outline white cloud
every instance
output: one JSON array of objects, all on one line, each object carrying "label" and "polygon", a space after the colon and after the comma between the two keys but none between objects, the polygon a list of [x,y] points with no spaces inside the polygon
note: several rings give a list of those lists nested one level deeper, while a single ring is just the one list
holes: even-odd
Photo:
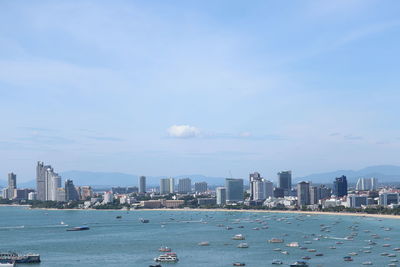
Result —
[{"label": "white cloud", "polygon": [[169,136],[175,138],[191,138],[196,137],[200,135],[200,130],[197,128],[193,126],[187,125],[174,125],[167,129],[167,131]]}]

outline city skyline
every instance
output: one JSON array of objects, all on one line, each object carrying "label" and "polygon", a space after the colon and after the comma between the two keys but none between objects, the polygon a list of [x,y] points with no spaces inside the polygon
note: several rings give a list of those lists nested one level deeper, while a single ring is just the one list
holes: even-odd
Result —
[{"label": "city skyline", "polygon": [[209,176],[225,177],[231,171],[235,177],[246,177],[249,171],[256,170],[271,178],[277,170],[294,169],[297,176],[339,169],[359,169],[366,166],[387,164],[400,165],[397,155],[400,147],[400,129],[395,122],[400,111],[397,104],[399,100],[397,70],[400,22],[396,11],[400,4],[394,0],[383,3],[356,0],[325,3],[307,1],[290,5],[268,1],[255,1],[250,5],[237,1],[167,4],[160,1],[140,2],[115,1],[111,3],[88,1],[78,3],[24,2],[2,1],[0,7],[0,29],[0,109],[5,130],[0,133],[0,173],[17,172],[21,182],[33,179],[31,161],[53,162],[60,170],[116,171],[154,176],[199,173]]}]

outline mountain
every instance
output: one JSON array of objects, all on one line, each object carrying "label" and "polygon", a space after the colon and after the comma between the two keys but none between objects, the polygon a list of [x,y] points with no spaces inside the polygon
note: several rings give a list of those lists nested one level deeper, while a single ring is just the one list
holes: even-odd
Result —
[{"label": "mountain", "polygon": [[361,169],[356,171],[352,170],[341,170],[329,172],[308,175],[303,177],[300,177],[293,179],[298,182],[302,180],[311,181],[315,183],[332,183],[335,177],[338,177],[342,175],[346,176],[349,182],[355,183],[358,178],[366,177],[364,178],[373,177],[378,178],[378,181],[386,183],[391,182],[400,182],[400,166],[388,165],[379,165],[377,166],[372,166]]}]

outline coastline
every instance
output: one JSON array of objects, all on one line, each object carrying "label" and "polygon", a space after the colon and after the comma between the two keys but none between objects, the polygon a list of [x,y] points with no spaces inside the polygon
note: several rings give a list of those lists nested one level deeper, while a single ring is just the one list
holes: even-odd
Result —
[{"label": "coastline", "polygon": [[249,210],[237,209],[220,209],[222,208],[214,209],[202,209],[180,208],[166,208],[144,209],[132,209],[128,210],[116,209],[95,209],[91,208],[87,209],[68,209],[46,208],[33,208],[29,205],[2,204],[1,204],[0,203],[0,207],[25,207],[33,210],[36,209],[40,210],[59,211],[124,211],[122,212],[131,211],[133,212],[138,211],[180,211],[203,212],[234,212],[257,213],[265,213],[288,214],[293,214],[316,215],[344,216],[365,217],[387,219],[400,219],[400,215],[380,214],[355,213],[345,212],[332,212],[310,211],[286,210],[255,210],[247,209]]}]

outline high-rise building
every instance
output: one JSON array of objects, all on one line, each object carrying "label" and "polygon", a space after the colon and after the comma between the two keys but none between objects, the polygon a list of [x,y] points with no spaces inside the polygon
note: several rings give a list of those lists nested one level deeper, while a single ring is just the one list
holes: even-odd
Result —
[{"label": "high-rise building", "polygon": [[139,193],[143,194],[146,193],[146,177],[144,176],[140,176],[139,179]]},{"label": "high-rise building", "polygon": [[284,191],[284,195],[289,197],[292,186],[292,172],[290,171],[282,171],[277,174],[278,176],[278,187],[283,189]]},{"label": "high-rise building", "polygon": [[368,203],[368,196],[366,195],[358,195],[352,194],[347,196],[347,207],[354,208],[359,208],[363,205],[367,205]]},{"label": "high-rise building", "polygon": [[378,183],[376,178],[359,178],[356,185],[356,190],[359,191],[373,191],[377,190],[377,185]]},{"label": "high-rise building", "polygon": [[226,199],[227,195],[226,188],[224,187],[217,187],[216,190],[216,201],[217,205],[225,205],[226,203]]},{"label": "high-rise building", "polygon": [[318,199],[329,199],[331,197],[332,191],[332,190],[324,185],[320,185],[318,188]]},{"label": "high-rise building", "polygon": [[43,162],[39,162],[37,163],[36,172],[36,182],[37,200],[45,201],[46,199],[46,172],[48,168],[52,168],[50,167],[52,166],[46,165],[45,166]]},{"label": "high-rise building", "polygon": [[195,192],[198,193],[203,193],[207,191],[208,190],[208,186],[207,182],[196,182],[194,186],[195,188]]},{"label": "high-rise building", "polygon": [[395,192],[384,192],[379,194],[379,205],[386,207],[387,206],[393,204],[400,204],[400,197],[399,193]]},{"label": "high-rise building", "polygon": [[51,169],[51,170],[47,172],[47,182],[48,186],[47,191],[47,199],[45,200],[57,201],[59,192],[58,191],[59,188],[61,188],[61,177]]},{"label": "high-rise building", "polygon": [[35,192],[30,192],[28,195],[28,200],[37,200],[37,193]]},{"label": "high-rise building", "polygon": [[72,180],[67,179],[65,182],[65,200],[68,201],[77,201],[81,198],[80,197],[76,188],[74,185]]},{"label": "high-rise building", "polygon": [[15,198],[14,197],[14,191],[17,187],[16,180],[16,174],[15,174],[11,172],[11,173],[8,174],[8,185],[7,189],[8,189],[6,194],[7,194],[6,198],[11,199]]},{"label": "high-rise building", "polygon": [[81,200],[87,200],[87,199],[92,197],[93,195],[93,191],[91,187],[89,186],[82,186],[81,185],[80,190],[77,190],[79,194]]},{"label": "high-rise building", "polygon": [[263,180],[261,179],[256,179],[250,182],[252,186],[251,187],[252,193],[251,200],[255,200],[256,201],[265,199],[265,184]]},{"label": "high-rise building", "polygon": [[310,186],[309,182],[302,181],[297,184],[297,192],[298,204],[299,206],[310,205]]},{"label": "high-rise building", "polygon": [[[250,200],[259,200],[260,194],[264,190],[259,187],[263,187],[264,186],[259,184],[261,183],[258,183],[262,181],[262,178],[260,174],[260,173],[256,172],[249,174],[250,195]],[[258,194],[256,199],[255,195]],[[257,189],[259,191],[256,193]],[[257,186],[256,184],[257,182]],[[259,190],[261,189],[261,191]]]},{"label": "high-rise building", "polygon": [[163,195],[167,194],[174,193],[174,178],[162,178],[164,179],[160,179],[160,194]]},{"label": "high-rise building", "polygon": [[34,190],[32,189],[14,189],[13,198],[16,200],[27,200],[29,195],[29,193],[34,192]]},{"label": "high-rise building", "polygon": [[190,193],[192,191],[191,188],[191,179],[189,178],[182,178],[184,179],[179,179],[178,184],[178,193],[185,194]]},{"label": "high-rise building", "polygon": [[105,192],[103,196],[103,204],[108,204],[113,202],[113,195],[111,191],[107,191],[109,192]]},{"label": "high-rise building", "polygon": [[342,175],[344,176],[338,177],[336,178],[333,184],[333,194],[338,197],[342,197],[347,195],[347,188],[348,190],[347,180],[346,176]]},{"label": "high-rise building", "polygon": [[265,199],[267,199],[271,197],[271,199],[274,195],[273,194],[273,183],[271,181],[265,180],[264,181],[264,195]]},{"label": "high-rise building", "polygon": [[238,179],[228,178],[225,180],[226,194],[226,201],[229,202],[240,202],[244,201],[244,194],[243,183],[243,179]]},{"label": "high-rise building", "polygon": [[318,202],[320,198],[319,199],[319,194],[318,190],[319,188],[315,186],[310,186],[310,204],[318,204]]}]

